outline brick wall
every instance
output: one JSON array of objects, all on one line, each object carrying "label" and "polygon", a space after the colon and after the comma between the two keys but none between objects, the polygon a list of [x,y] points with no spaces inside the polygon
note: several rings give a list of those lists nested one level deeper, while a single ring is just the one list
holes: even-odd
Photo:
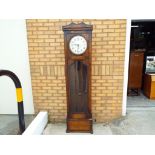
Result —
[{"label": "brick wall", "polygon": [[72,22],[78,23],[82,21],[88,24],[93,24],[92,53],[92,110],[93,118],[98,122],[103,122],[112,120],[121,116],[122,110],[123,81],[124,61],[125,47],[126,25],[126,20],[96,20],[92,19],[86,20],[73,20],[69,19],[57,20],[41,20],[27,19],[27,30],[28,38],[29,54],[31,71],[34,103],[36,113],[42,110],[47,110],[49,113],[49,117],[50,121],[55,122],[60,122],[65,121],[66,115],[66,89],[64,69],[65,62],[64,55],[64,38],[62,28],[62,26],[69,24]]}]

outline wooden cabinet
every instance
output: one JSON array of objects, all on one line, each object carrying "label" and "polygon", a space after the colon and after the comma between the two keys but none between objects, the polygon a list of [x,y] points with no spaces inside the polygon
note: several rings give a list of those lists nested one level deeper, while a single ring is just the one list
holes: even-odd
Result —
[{"label": "wooden cabinet", "polygon": [[139,95],[139,92],[141,88],[142,84],[142,76],[143,72],[144,56],[144,52],[139,51],[137,52],[132,52],[130,53],[129,66],[129,70],[128,85],[128,95]]},{"label": "wooden cabinet", "polygon": [[144,79],[144,89],[143,87],[144,91],[144,95],[151,99],[155,99],[155,74],[153,75],[149,74],[145,74]]}]

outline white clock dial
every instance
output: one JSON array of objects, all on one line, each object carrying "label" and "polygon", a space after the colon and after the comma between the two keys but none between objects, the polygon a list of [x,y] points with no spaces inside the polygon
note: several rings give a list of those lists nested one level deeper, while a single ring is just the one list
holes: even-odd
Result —
[{"label": "white clock dial", "polygon": [[81,36],[77,35],[79,36],[74,36],[70,41],[69,46],[72,53],[78,55],[82,54],[86,51],[87,47],[87,42],[85,38]]}]

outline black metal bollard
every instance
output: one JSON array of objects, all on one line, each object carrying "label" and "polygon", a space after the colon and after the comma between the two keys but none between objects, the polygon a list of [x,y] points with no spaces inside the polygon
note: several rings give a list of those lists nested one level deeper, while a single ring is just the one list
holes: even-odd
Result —
[{"label": "black metal bollard", "polygon": [[20,133],[22,134],[25,130],[25,126],[24,113],[23,98],[22,91],[22,87],[20,81],[16,75],[12,72],[7,70],[0,70],[0,76],[6,76],[10,77],[13,81],[15,85],[16,89],[16,93],[18,106],[18,111],[19,123]]}]

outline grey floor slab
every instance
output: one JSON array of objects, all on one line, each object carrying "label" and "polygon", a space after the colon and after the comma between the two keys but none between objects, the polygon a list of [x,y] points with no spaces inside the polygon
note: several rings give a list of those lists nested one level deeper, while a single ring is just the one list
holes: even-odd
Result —
[{"label": "grey floor slab", "polygon": [[155,100],[152,100],[143,95],[143,93],[139,93],[141,94],[138,96],[128,96],[127,99],[127,107],[155,107]]},{"label": "grey floor slab", "polygon": [[[154,135],[155,133],[155,110],[145,110],[131,109],[127,111],[127,115],[126,116],[116,120],[107,124],[101,123],[94,123],[93,126],[93,131],[94,131],[93,135]],[[81,135],[81,133],[66,133],[66,124],[64,123],[53,124],[51,123],[49,124],[48,124],[43,134],[46,135]],[[85,133],[82,134],[86,135]]]},{"label": "grey floor slab", "polygon": [[[116,120],[107,124],[101,123],[94,123],[93,126],[93,131],[94,131],[93,135],[145,135],[154,135],[155,133],[155,100],[150,100],[147,98],[141,93],[141,95],[139,96],[132,96],[127,97],[127,114],[126,116]],[[18,134],[19,129],[18,120],[18,116],[16,115],[0,115],[0,135],[14,135]],[[88,133],[66,133],[66,124],[64,123],[59,123],[53,124],[49,123],[45,129],[43,134],[46,135],[92,135]],[[32,115],[26,115],[25,118],[26,126],[28,126],[34,118],[34,116]]]},{"label": "grey floor slab", "polygon": [[[92,135],[89,133],[66,133],[66,124],[64,123],[57,123],[55,124],[49,123],[44,131],[44,133],[42,134],[47,135]],[[94,133],[92,134],[99,135],[108,135],[106,134],[110,135],[112,134],[111,129],[110,130],[109,126],[106,126],[102,124],[95,124],[93,125],[93,129]]]},{"label": "grey floor slab", "polygon": [[[19,132],[19,126],[18,119],[18,115],[0,115],[0,135],[17,135]],[[25,115],[25,123],[26,127],[31,123],[34,118],[34,116],[32,115]]]},{"label": "grey floor slab", "polygon": [[127,116],[120,120],[118,120],[114,122],[109,124],[113,134],[126,135],[154,135],[155,133],[155,111],[151,110],[152,111],[147,110],[149,111],[142,110],[136,111],[138,110],[131,110],[131,108],[129,112],[128,110]]}]

